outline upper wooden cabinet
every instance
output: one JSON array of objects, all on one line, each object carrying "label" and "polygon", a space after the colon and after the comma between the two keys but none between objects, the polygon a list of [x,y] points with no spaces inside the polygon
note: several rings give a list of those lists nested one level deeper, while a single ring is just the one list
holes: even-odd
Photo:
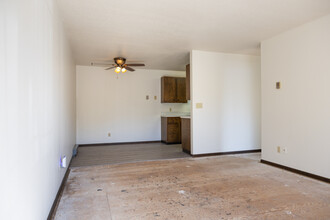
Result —
[{"label": "upper wooden cabinet", "polygon": [[186,65],[186,99],[189,100],[190,100],[190,64]]},{"label": "upper wooden cabinet", "polygon": [[186,94],[186,78],[176,77],[166,77],[166,76],[161,78],[161,102],[164,103],[187,103]]}]

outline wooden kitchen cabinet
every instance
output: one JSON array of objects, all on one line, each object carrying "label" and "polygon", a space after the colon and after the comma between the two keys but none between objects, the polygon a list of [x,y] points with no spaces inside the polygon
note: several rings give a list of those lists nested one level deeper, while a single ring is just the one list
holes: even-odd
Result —
[{"label": "wooden kitchen cabinet", "polygon": [[189,100],[190,100],[190,64],[186,65],[186,99]]},{"label": "wooden kitchen cabinet", "polygon": [[182,103],[187,103],[186,94],[186,78],[176,78],[177,88],[177,102]]},{"label": "wooden kitchen cabinet", "polygon": [[161,103],[187,103],[186,94],[186,78],[178,77],[166,77],[166,76],[161,78]]},{"label": "wooden kitchen cabinet", "polygon": [[167,144],[180,144],[181,142],[181,121],[180,117],[161,117],[161,141]]},{"label": "wooden kitchen cabinet", "polygon": [[182,147],[183,151],[190,154],[191,152],[191,143],[190,122],[190,118],[181,118],[181,131],[182,143]]}]

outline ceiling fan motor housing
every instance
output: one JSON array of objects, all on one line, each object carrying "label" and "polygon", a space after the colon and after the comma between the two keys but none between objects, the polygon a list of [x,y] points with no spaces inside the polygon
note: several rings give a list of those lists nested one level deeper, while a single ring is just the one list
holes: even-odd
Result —
[{"label": "ceiling fan motor housing", "polygon": [[121,57],[117,57],[115,58],[114,59],[114,60],[117,65],[122,66],[124,63],[125,65],[126,59]]}]

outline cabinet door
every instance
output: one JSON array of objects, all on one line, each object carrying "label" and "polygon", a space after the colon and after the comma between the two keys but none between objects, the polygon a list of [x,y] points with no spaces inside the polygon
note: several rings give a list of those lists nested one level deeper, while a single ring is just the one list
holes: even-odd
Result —
[{"label": "cabinet door", "polygon": [[177,87],[176,86],[176,78],[172,77],[162,77],[161,80],[161,102],[164,103],[171,103],[176,102]]},{"label": "cabinet door", "polygon": [[187,102],[186,95],[186,78],[176,78],[176,88],[177,86],[176,102],[181,103],[185,103]]},{"label": "cabinet door", "polygon": [[189,100],[190,100],[190,64],[186,65],[186,99]]},{"label": "cabinet door", "polygon": [[171,117],[167,118],[167,143],[181,143],[181,121],[179,117]]},{"label": "cabinet door", "polygon": [[183,151],[184,151],[190,154],[191,152],[191,146],[190,129],[190,119],[184,118],[182,119],[181,120],[181,127],[182,145]]},{"label": "cabinet door", "polygon": [[165,117],[161,117],[161,141],[166,143],[167,141],[167,118]]}]

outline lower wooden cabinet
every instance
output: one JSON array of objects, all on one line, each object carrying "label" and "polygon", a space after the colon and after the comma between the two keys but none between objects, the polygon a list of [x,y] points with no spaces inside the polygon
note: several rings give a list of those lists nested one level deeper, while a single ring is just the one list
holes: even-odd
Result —
[{"label": "lower wooden cabinet", "polygon": [[182,148],[184,152],[191,153],[191,143],[190,122],[190,118],[182,118],[181,120],[181,124]]},{"label": "lower wooden cabinet", "polygon": [[162,142],[166,143],[167,144],[180,144],[181,142],[181,121],[180,117],[162,117],[161,120],[161,136]]}]

